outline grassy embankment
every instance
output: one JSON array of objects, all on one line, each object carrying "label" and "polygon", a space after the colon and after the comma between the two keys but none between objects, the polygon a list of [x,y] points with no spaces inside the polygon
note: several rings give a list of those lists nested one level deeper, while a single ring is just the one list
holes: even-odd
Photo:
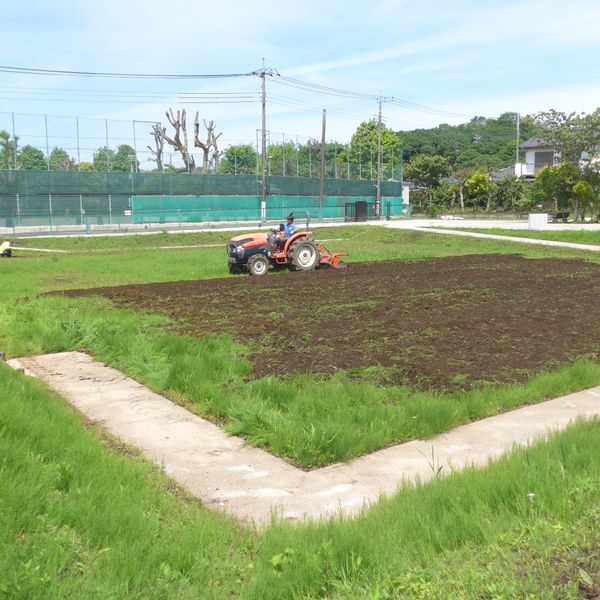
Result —
[{"label": "grassy embankment", "polygon": [[[355,521],[306,526],[276,525],[257,535],[207,511],[175,490],[165,477],[134,454],[89,427],[61,401],[33,382],[0,366],[0,598],[118,597],[369,598],[413,597],[418,598],[575,598],[596,593],[600,574],[599,546],[600,428],[597,423],[579,425],[550,442],[516,454],[485,470],[452,475],[422,488],[406,490]],[[247,365],[229,359],[244,350],[225,339],[198,342],[169,338],[145,326],[157,318],[123,313],[81,300],[68,305],[56,297],[11,305],[16,298],[58,288],[222,276],[225,270],[222,250],[206,249],[155,254],[125,250],[118,256],[48,256],[1,262],[2,348],[16,353],[88,346],[101,357],[112,353],[115,364],[159,386],[170,378],[175,381],[210,357],[217,372],[222,359],[228,364],[217,383],[209,379],[203,396],[246,373]],[[508,245],[411,234],[359,230],[359,236],[344,244],[360,259],[436,256],[455,253],[513,251]],[[587,364],[567,378],[570,386],[589,373]],[[283,384],[268,380],[255,385],[275,389]],[[200,371],[197,385],[215,369]],[[172,359],[183,360],[180,368],[172,371]],[[359,395],[369,396],[376,388],[365,387]],[[526,254],[544,256],[535,249]]]}]

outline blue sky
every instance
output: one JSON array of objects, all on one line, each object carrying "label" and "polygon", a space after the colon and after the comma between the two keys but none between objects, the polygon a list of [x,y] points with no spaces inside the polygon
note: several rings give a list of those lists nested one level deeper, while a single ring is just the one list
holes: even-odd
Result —
[{"label": "blue sky", "polygon": [[[374,0],[360,4],[351,0],[279,2],[224,0],[218,2],[105,0],[101,2],[84,0],[24,0],[4,6],[0,29],[0,65],[69,70],[152,73],[217,73],[248,72],[260,67],[263,59],[285,76],[333,87],[397,98],[451,112],[492,117],[507,111],[530,113],[550,109],[590,112],[600,105],[600,3],[576,1],[457,1],[453,2]],[[134,130],[139,148],[148,143],[149,121],[165,121],[164,110],[170,106],[200,112],[200,118],[214,119],[224,145],[256,139],[256,129],[260,127],[259,80],[255,78],[201,81],[90,79],[0,73],[0,128],[11,129],[13,111],[20,140],[45,148],[45,118],[36,115],[63,115],[68,119],[48,118],[49,146],[60,145],[74,152],[75,116],[79,116],[82,155],[102,144],[109,118],[109,146],[132,141]],[[359,122],[376,116],[376,102],[306,92],[283,85],[281,80],[268,82],[268,125],[272,140],[320,137],[322,107],[328,110],[328,139],[347,142]],[[387,103],[383,106],[386,123],[395,130],[428,127],[444,122],[457,124],[469,118],[414,110]],[[180,95],[193,92],[238,93],[252,102],[193,104]]]}]

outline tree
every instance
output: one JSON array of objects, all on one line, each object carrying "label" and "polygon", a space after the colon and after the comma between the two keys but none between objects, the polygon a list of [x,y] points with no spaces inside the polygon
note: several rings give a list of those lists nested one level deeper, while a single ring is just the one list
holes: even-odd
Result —
[{"label": "tree", "polygon": [[105,146],[100,148],[94,152],[93,157],[93,165],[95,170],[99,172],[108,172],[113,170],[113,165],[115,161],[115,152],[111,149]]},{"label": "tree", "polygon": [[154,139],[155,147],[147,146],[152,155],[152,159],[149,159],[155,161],[159,172],[163,172],[163,155],[166,129],[161,124],[157,123],[153,125],[151,133]]},{"label": "tree", "polygon": [[224,157],[220,164],[220,172],[224,174],[253,175],[257,173],[257,154],[254,147],[250,144],[229,146],[224,152]]},{"label": "tree", "polygon": [[63,149],[56,147],[50,152],[49,158],[49,164],[50,170],[59,171],[69,171],[73,169],[74,162],[69,156],[67,152]]},{"label": "tree", "polygon": [[7,170],[11,170],[16,168],[17,158],[17,151],[18,137],[11,138],[10,134],[4,130],[0,130],[0,169]]},{"label": "tree", "polygon": [[30,145],[23,146],[18,153],[17,158],[18,165],[20,169],[29,170],[46,170],[48,166],[44,153],[41,150]]},{"label": "tree", "polygon": [[488,173],[480,171],[476,171],[465,183],[465,187],[468,197],[475,202],[474,206],[479,206],[482,199],[485,203],[486,211],[490,211],[492,196],[495,186],[491,181]]},{"label": "tree", "polygon": [[223,153],[218,148],[218,139],[222,134],[215,135],[215,124],[212,120],[207,123],[204,119],[203,123],[207,131],[205,142],[200,140],[199,133],[200,128],[199,121],[199,113],[196,112],[194,124],[194,146],[202,149],[203,153],[203,164],[202,171],[205,175],[211,170],[218,171],[220,159]]},{"label": "tree", "polygon": [[536,202],[543,205],[552,204],[555,211],[569,208],[573,187],[581,178],[581,174],[577,165],[573,162],[565,161],[558,165],[554,166],[547,166],[539,171],[532,187],[532,199]]},{"label": "tree", "polygon": [[417,185],[429,188],[437,187],[442,179],[450,176],[451,168],[449,161],[445,157],[437,156],[420,155],[415,157],[405,168],[405,177],[413,182]]},{"label": "tree", "polygon": [[185,166],[186,172],[193,172],[195,168],[195,160],[193,154],[189,151],[187,125],[187,117],[186,110],[178,110],[176,115],[171,108],[165,113],[169,122],[176,132],[172,137],[167,135],[165,130],[163,134],[164,139],[177,151],[181,154]]},{"label": "tree", "polygon": [[495,192],[495,204],[505,210],[509,208],[515,213],[522,205],[525,195],[525,185],[523,180],[513,175],[508,175],[497,182]]},{"label": "tree", "polygon": [[563,160],[578,164],[583,160],[584,169],[589,167],[593,158],[597,155],[600,145],[600,108],[588,115],[575,113],[567,114],[563,112],[552,110],[536,114],[535,120],[539,136],[557,149]]},{"label": "tree", "polygon": [[95,168],[93,164],[89,162],[83,161],[79,164],[79,166],[78,167],[80,171],[85,172],[94,172]]},{"label": "tree", "polygon": [[139,161],[137,160],[134,148],[126,144],[118,145],[112,164],[112,171],[123,172],[137,172],[139,169]]},{"label": "tree", "polygon": [[593,203],[594,195],[594,190],[589,182],[581,180],[574,184],[572,188],[572,197],[575,201],[574,210],[574,220],[578,219],[579,208],[583,209],[582,219],[584,218],[585,212]]},{"label": "tree", "polygon": [[[362,169],[361,176],[368,173],[370,178],[371,169],[375,174],[377,161],[378,137],[378,123],[375,119],[360,124],[351,139],[350,159],[353,164],[370,165],[370,170]],[[401,142],[399,136],[393,131],[383,124],[381,128],[382,160],[383,164],[392,163],[399,164],[401,157]]]}]

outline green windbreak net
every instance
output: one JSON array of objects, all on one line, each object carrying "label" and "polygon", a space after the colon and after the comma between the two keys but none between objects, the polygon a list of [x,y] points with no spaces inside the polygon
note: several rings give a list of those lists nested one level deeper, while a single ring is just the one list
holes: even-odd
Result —
[{"label": "green windbreak net", "polygon": [[[223,222],[282,220],[290,212],[308,211],[313,219],[343,219],[348,217],[348,204],[364,202],[372,206],[375,200],[375,182],[370,180],[325,179],[323,205],[319,201],[320,181],[316,178],[288,177],[275,176],[267,178],[266,207],[261,207],[261,180],[253,175],[215,175],[164,173],[112,173],[45,171],[0,171],[0,227],[13,227],[67,225],[97,225],[162,223]],[[382,216],[409,216],[408,207],[402,204],[402,182],[386,181],[382,183]]]}]

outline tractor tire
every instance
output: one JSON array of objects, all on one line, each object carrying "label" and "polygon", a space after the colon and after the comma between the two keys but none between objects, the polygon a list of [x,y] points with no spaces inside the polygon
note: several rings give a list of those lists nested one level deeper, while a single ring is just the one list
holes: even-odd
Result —
[{"label": "tractor tire", "polygon": [[296,241],[290,246],[288,253],[288,260],[292,269],[298,271],[307,271],[312,270],[318,267],[320,259],[320,252],[316,243],[312,239],[304,238]]},{"label": "tractor tire", "polygon": [[247,266],[249,274],[255,276],[265,275],[268,271],[270,263],[266,256],[259,254],[254,254],[248,261]]},{"label": "tractor tire", "polygon": [[236,264],[229,264],[228,267],[229,273],[233,275],[237,275],[242,274],[245,270],[243,266]]}]

